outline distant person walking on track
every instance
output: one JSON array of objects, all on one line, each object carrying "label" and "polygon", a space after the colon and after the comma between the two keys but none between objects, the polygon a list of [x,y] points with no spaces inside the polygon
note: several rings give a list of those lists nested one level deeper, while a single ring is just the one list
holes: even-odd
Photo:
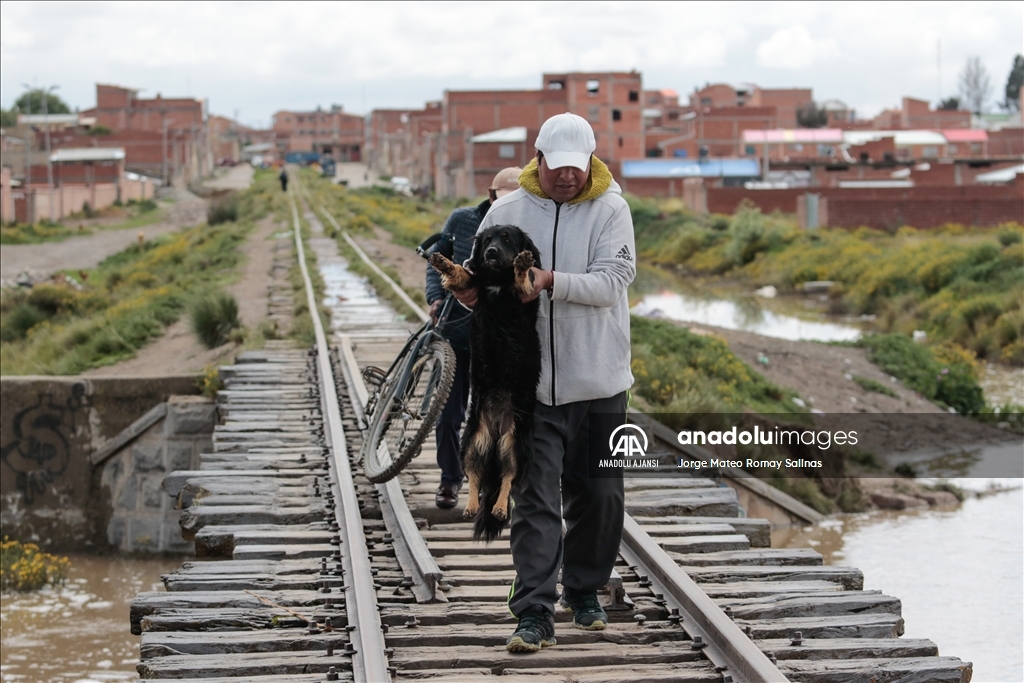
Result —
[{"label": "distant person walking on track", "polygon": [[[589,122],[568,112],[548,119],[540,129],[535,143],[537,154],[520,176],[521,189],[497,201],[484,219],[479,230],[502,224],[519,225],[539,248],[542,268],[533,268],[536,295],[541,299],[538,327],[542,350],[542,370],[537,390],[532,461],[518,488],[513,490],[510,542],[516,574],[507,603],[520,622],[505,644],[510,652],[530,652],[555,644],[553,615],[561,570],[561,606],[572,612],[575,628],[590,630],[606,629],[608,618],[595,592],[607,584],[618,554],[624,520],[624,494],[621,468],[601,477],[591,476],[591,441],[608,443],[613,429],[625,422],[628,389],[633,381],[630,366],[630,329],[627,288],[635,275],[635,247],[631,212],[607,166],[594,155],[596,140]],[[469,307],[476,301],[475,290],[459,292],[458,299]]]},{"label": "distant person walking on track", "polygon": [[279,176],[279,180],[281,184],[282,191],[287,193],[287,187],[289,178],[286,170],[283,167]]},{"label": "distant person walking on track", "polygon": [[[463,477],[459,444],[459,435],[466,411],[469,393],[469,320],[470,312],[465,307],[454,305],[442,333],[452,346],[456,356],[456,372],[448,399],[436,427],[437,462],[442,471],[440,484],[435,497],[436,506],[445,510],[457,506]],[[474,237],[481,222],[494,201],[519,188],[518,179],[521,169],[513,167],[501,170],[492,181],[488,198],[475,207],[465,207],[454,210],[450,215],[442,231],[441,245],[450,250],[446,255],[455,263],[461,264],[470,257]],[[426,269],[426,296],[430,309],[430,315],[436,322],[445,294],[437,271],[428,265]]]}]

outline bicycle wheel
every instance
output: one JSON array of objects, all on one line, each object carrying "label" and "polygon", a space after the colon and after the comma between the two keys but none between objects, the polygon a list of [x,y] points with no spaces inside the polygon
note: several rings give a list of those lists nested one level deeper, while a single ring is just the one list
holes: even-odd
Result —
[{"label": "bicycle wheel", "polygon": [[419,355],[410,360],[412,364],[407,383],[401,384],[401,375],[405,365],[395,368],[397,377],[389,384],[386,380],[371,419],[362,451],[363,468],[366,476],[372,483],[383,483],[394,477],[420,452],[423,442],[434,426],[448,398],[455,372],[455,355],[449,344],[444,341],[434,341],[424,348]]}]

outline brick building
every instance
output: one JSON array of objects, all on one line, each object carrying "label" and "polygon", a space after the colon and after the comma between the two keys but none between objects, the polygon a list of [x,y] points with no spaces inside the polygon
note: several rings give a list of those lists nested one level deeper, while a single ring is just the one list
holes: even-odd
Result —
[{"label": "brick building", "polygon": [[586,118],[594,128],[597,145],[596,154],[616,172],[622,160],[642,156],[644,152],[644,107],[641,75],[636,72],[574,72],[543,74],[541,88],[534,90],[445,91],[443,100],[422,110],[376,110],[370,114],[367,133],[368,161],[378,172],[409,177],[413,184],[430,189],[443,196],[478,196],[484,194],[495,172],[510,165],[525,165],[534,154],[534,143],[538,131],[547,118],[568,111]]},{"label": "brick building", "polygon": [[283,157],[290,152],[314,152],[322,154],[330,154],[337,161],[361,161],[365,135],[365,120],[363,116],[345,113],[340,105],[332,105],[330,110],[297,111],[287,110],[278,111],[273,116],[272,128],[279,155]]},{"label": "brick building", "polygon": [[439,136],[442,124],[442,106],[439,102],[429,102],[421,110],[377,109],[369,114],[366,134],[365,159],[369,165],[383,175],[408,177],[412,185],[432,191]]},{"label": "brick building", "polygon": [[159,93],[153,98],[138,98],[139,90],[112,85],[96,84],[96,106],[81,113],[95,120],[95,126],[110,130],[112,134],[95,137],[94,145],[101,147],[119,147],[125,149],[127,169],[150,176],[161,177],[167,182],[179,182],[189,184],[210,173],[213,165],[213,154],[208,127],[206,101],[190,98],[164,98]]}]

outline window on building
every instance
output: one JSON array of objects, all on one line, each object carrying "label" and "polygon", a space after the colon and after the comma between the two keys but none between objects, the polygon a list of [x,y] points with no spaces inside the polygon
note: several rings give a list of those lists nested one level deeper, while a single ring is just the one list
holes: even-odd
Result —
[{"label": "window on building", "polygon": [[613,109],[612,112],[612,120],[615,121],[620,121],[621,119],[621,110],[617,109]]},{"label": "window on building", "polygon": [[593,122],[598,122],[600,119],[600,108],[597,106],[592,106],[588,108],[588,121]]},{"label": "window on building", "polygon": [[512,144],[500,144],[498,150],[498,154],[499,158],[506,159],[510,159],[514,158],[515,154],[515,146]]},{"label": "window on building", "polygon": [[638,91],[631,90],[629,91],[628,100],[631,102],[639,102],[639,95]]},{"label": "window on building", "polygon": [[958,146],[955,144],[951,144],[947,146],[947,150],[949,155],[954,155],[958,154]]},{"label": "window on building", "polygon": [[646,156],[650,158],[656,158],[662,156],[662,150],[658,148],[651,148],[646,150]]},{"label": "window on building", "polygon": [[623,137],[619,136],[621,137],[618,137],[618,145],[620,148],[623,147],[624,143]]},{"label": "window on building", "polygon": [[922,158],[938,158],[938,147],[934,145],[927,145],[922,148]]},{"label": "window on building", "polygon": [[666,117],[670,120],[678,120],[680,114],[676,111],[669,111]]},{"label": "window on building", "polygon": [[595,96],[599,93],[600,81],[593,79],[586,81],[586,88],[589,96]]},{"label": "window on building", "polygon": [[708,97],[704,97],[700,98],[700,104],[704,106],[710,106],[712,103],[712,98]]},{"label": "window on building", "polygon": [[748,156],[752,156],[756,155],[756,147],[753,145],[746,145],[745,148],[745,154]]},{"label": "window on building", "polygon": [[982,154],[982,143],[970,143],[970,149],[972,154]]},{"label": "window on building", "polygon": [[553,80],[548,82],[548,89],[555,90],[560,90],[564,89],[565,82],[560,80]]}]

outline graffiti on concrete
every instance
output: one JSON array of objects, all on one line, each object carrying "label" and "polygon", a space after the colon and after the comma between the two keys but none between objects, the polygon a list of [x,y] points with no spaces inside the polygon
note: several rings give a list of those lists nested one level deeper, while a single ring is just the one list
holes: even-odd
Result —
[{"label": "graffiti on concrete", "polygon": [[16,488],[23,494],[25,503],[30,504],[67,470],[71,453],[70,437],[76,432],[76,416],[85,405],[86,387],[84,383],[75,383],[72,388],[70,397],[62,404],[53,399],[49,393],[39,394],[37,403],[20,411],[13,418],[14,440],[0,448],[0,456],[5,466],[15,474]]}]

